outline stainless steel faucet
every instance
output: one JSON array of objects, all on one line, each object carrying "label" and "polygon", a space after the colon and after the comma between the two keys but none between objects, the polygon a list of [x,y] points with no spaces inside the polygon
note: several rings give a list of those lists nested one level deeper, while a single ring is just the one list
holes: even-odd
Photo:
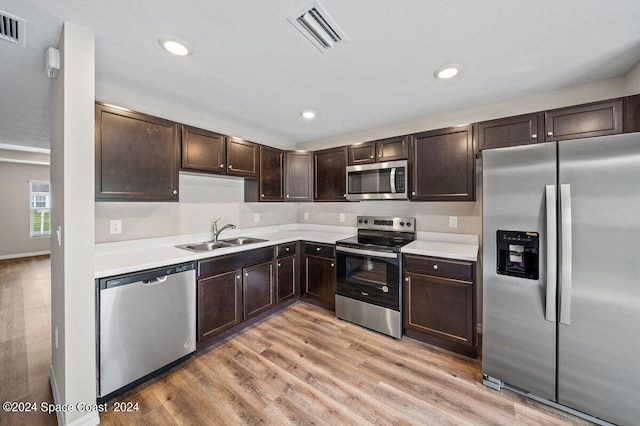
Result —
[{"label": "stainless steel faucet", "polygon": [[222,219],[220,217],[213,222],[212,231],[212,240],[210,241],[216,242],[218,241],[218,237],[220,233],[224,230],[228,228],[234,229],[237,227],[236,226],[232,224],[228,224],[219,229],[218,228],[216,223]]}]

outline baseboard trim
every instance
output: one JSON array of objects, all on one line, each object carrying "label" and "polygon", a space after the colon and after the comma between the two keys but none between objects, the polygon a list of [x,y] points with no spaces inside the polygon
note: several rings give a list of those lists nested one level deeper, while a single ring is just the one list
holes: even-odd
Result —
[{"label": "baseboard trim", "polygon": [[0,260],[4,260],[20,258],[33,257],[35,256],[50,255],[50,251],[41,251],[39,252],[23,253],[7,255],[0,255]]},{"label": "baseboard trim", "polygon": [[[58,425],[63,426],[97,426],[100,422],[98,411],[89,411],[81,417],[69,423],[66,423],[66,417],[64,411],[56,411],[56,416]],[[54,404],[58,405],[62,405],[62,402],[60,398],[57,383],[54,372],[53,365],[50,366],[50,381]]]}]

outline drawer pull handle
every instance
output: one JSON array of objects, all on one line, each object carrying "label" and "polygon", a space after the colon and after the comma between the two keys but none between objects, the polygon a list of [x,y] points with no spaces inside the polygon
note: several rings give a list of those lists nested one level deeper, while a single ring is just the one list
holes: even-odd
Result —
[{"label": "drawer pull handle", "polygon": [[287,251],[290,251],[290,248],[288,247],[287,246],[285,250]]},{"label": "drawer pull handle", "polygon": [[220,164],[219,167],[220,168],[224,168],[224,164]]},{"label": "drawer pull handle", "polygon": [[387,293],[388,293],[389,289],[388,286],[384,286],[381,288],[382,292]]},{"label": "drawer pull handle", "polygon": [[361,292],[361,295],[366,296],[370,295],[369,294],[365,292]]},{"label": "drawer pull handle", "polygon": [[316,251],[321,251],[321,249],[322,248],[318,247],[317,246]]},{"label": "drawer pull handle", "polygon": [[245,274],[245,277],[248,277],[249,273],[247,271]]},{"label": "drawer pull handle", "polygon": [[281,267],[281,263],[278,263],[277,266],[280,267]]},{"label": "drawer pull handle", "polygon": [[532,134],[531,137],[532,139],[536,139],[537,138],[537,134]]},{"label": "drawer pull handle", "polygon": [[433,267],[434,270],[437,270],[438,269],[438,265],[436,264],[434,264]]},{"label": "drawer pull handle", "polygon": [[406,277],[405,280],[407,282],[409,282],[409,277]]},{"label": "drawer pull handle", "polygon": [[331,263],[331,267],[333,268],[334,267],[334,263]]},{"label": "drawer pull handle", "polygon": [[551,132],[547,132],[547,136],[553,136],[553,132],[549,131]]}]

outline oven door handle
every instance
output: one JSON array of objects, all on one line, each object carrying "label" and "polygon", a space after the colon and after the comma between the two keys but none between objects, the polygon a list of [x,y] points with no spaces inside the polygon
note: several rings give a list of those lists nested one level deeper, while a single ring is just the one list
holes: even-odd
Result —
[{"label": "oven door handle", "polygon": [[380,257],[394,259],[398,257],[397,253],[386,252],[380,251],[367,250],[354,248],[349,247],[337,246],[335,251],[367,256],[376,257]]}]

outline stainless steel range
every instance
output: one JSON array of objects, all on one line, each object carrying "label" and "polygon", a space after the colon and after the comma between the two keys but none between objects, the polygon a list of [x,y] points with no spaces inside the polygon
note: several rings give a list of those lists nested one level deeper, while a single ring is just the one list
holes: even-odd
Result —
[{"label": "stainless steel range", "polygon": [[337,282],[335,300],[336,317],[399,339],[402,335],[402,285],[401,281],[402,261],[400,248],[416,239],[415,217],[390,217],[358,216],[358,236],[336,242]]}]

